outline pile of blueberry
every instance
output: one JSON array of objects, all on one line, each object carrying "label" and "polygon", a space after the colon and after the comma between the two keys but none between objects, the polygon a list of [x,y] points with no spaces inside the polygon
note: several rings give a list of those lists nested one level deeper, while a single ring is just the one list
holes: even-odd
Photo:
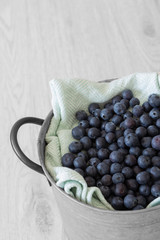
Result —
[{"label": "pile of blueberry", "polygon": [[91,103],[88,108],[90,116],[83,110],[76,112],[76,117],[79,121],[79,125],[72,129],[72,135],[75,140],[69,146],[70,153],[64,154],[62,158],[62,165],[73,169],[83,176],[88,186],[97,186],[101,191],[107,201],[117,210],[136,210],[145,208],[151,201],[160,196],[160,109],[160,96],[153,94],[149,96],[148,100],[141,107],[139,99],[134,97],[132,91],[128,89],[114,97],[104,105],[102,110],[98,103]]}]

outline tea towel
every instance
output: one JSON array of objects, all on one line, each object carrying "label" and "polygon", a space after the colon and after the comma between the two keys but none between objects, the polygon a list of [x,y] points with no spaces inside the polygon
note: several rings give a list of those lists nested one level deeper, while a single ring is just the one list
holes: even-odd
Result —
[{"label": "tea towel", "polygon": [[[139,97],[141,105],[145,101],[151,93],[156,93],[160,94],[160,75],[154,72],[152,73],[135,73],[113,81],[111,82],[93,82],[81,79],[54,79],[50,81],[50,86],[52,97],[52,104],[54,115],[51,121],[50,126],[46,135],[46,141],[47,143],[45,153],[45,164],[48,171],[55,181],[58,187],[62,188],[69,195],[87,204],[100,208],[114,210],[110,204],[106,201],[101,192],[97,187],[88,187],[84,179],[80,174],[73,170],[62,166],[61,163],[61,158],[65,153],[69,152],[68,147],[70,143],[74,140],[71,133],[72,128],[78,125],[78,121],[75,117],[75,113],[79,110],[85,110],[88,114],[88,105],[92,102],[97,102],[102,106],[114,96],[120,93],[125,89],[132,89],[134,96]],[[160,203],[160,197],[154,204],[150,203],[149,208]]]}]

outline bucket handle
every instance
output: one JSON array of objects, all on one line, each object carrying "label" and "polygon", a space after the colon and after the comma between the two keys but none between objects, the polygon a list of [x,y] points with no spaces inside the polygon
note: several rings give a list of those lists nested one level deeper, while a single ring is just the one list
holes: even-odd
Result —
[{"label": "bucket handle", "polygon": [[14,151],[20,160],[26,165],[33,170],[37,171],[39,173],[44,174],[44,172],[41,166],[35,163],[26,156],[21,149],[18,142],[17,137],[18,131],[21,126],[25,124],[30,123],[40,125],[42,125],[44,121],[43,119],[32,117],[26,117],[17,121],[13,126],[11,130],[10,137],[11,144]]}]

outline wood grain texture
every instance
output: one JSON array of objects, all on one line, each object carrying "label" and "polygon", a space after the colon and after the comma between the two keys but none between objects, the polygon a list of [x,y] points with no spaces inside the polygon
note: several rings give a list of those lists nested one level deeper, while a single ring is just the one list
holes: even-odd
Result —
[{"label": "wood grain texture", "polygon": [[[160,71],[160,0],[119,0],[75,0],[34,0],[30,1],[24,0],[0,0],[0,97],[1,101],[0,122],[1,126],[0,143],[1,158],[0,163],[0,240],[15,240],[52,239],[61,240],[63,235],[62,228],[62,221],[57,208],[54,196],[45,178],[24,166],[17,158],[10,147],[9,136],[11,127],[15,121],[24,116],[33,116],[45,118],[51,108],[51,96],[48,83],[51,78],[82,78],[95,81],[118,77],[135,72],[145,72]],[[39,127],[29,125],[23,127],[20,131],[19,138],[22,148],[29,157],[38,163],[38,157],[36,149],[36,143]]]}]

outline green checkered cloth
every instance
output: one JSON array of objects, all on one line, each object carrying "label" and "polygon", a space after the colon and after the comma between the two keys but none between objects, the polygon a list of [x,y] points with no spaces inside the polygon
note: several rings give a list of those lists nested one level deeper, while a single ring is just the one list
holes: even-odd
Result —
[{"label": "green checkered cloth", "polygon": [[[47,143],[45,151],[45,164],[48,171],[56,183],[58,187],[62,188],[67,194],[87,204],[100,208],[114,210],[110,204],[106,201],[101,192],[97,187],[88,187],[84,179],[80,174],[73,170],[62,166],[61,163],[61,158],[65,153],[69,152],[68,147],[71,142],[74,141],[71,132],[74,127],[78,125],[78,121],[75,117],[75,113],[80,110],[85,110],[88,114],[88,105],[93,102],[99,103],[101,107],[114,96],[121,93],[125,89],[131,89],[135,97],[139,98],[141,104],[145,101],[151,93],[156,93],[160,94],[160,75],[156,73],[135,73],[111,82],[102,82],[104,83],[95,82],[79,79],[55,79],[50,81],[50,87],[52,95],[52,102],[54,117],[52,118],[50,126],[46,135],[46,141]],[[160,198],[155,199],[148,207],[154,206],[160,203]]]}]

